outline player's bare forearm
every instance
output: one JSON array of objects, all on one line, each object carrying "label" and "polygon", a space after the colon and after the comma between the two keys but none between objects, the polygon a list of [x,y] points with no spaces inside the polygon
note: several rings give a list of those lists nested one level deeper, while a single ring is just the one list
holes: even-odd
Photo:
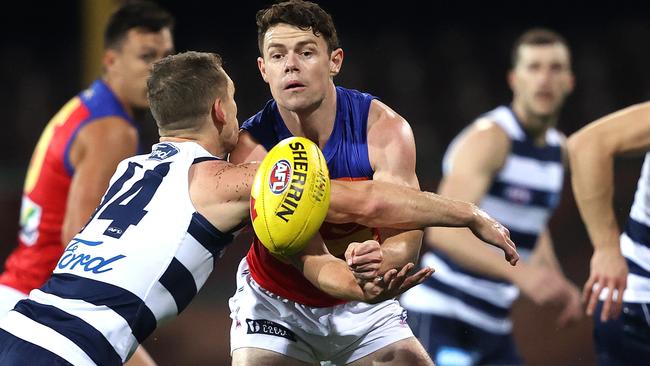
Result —
[{"label": "player's bare forearm", "polygon": [[345,262],[328,254],[329,255],[303,255],[299,260],[304,275],[311,283],[322,291],[334,297],[345,300],[375,303],[396,297],[411,288],[421,283],[431,276],[433,269],[426,267],[421,269],[417,272],[409,275],[409,273],[414,267],[414,263],[408,263],[403,266],[389,270],[369,280],[363,280],[353,275]]},{"label": "player's bare forearm", "polygon": [[[482,217],[482,225],[474,227],[472,231],[464,228],[438,228],[438,232],[431,228],[427,229],[431,232],[435,232],[433,236],[436,243],[441,243],[440,249],[446,252],[459,262],[480,272],[486,271],[496,277],[504,277],[510,274],[510,270],[502,265],[503,257],[485,246],[485,241],[503,250],[505,258],[513,267],[518,261],[519,257],[506,229],[499,224],[488,218]],[[382,233],[382,237],[388,237],[381,246],[377,242],[369,241],[362,243],[353,243],[348,246],[345,255],[348,264],[354,272],[356,277],[368,280],[390,269],[398,268],[410,262],[417,263],[418,256],[420,249],[422,236],[420,231],[403,232],[398,235],[387,233],[385,228]]]},{"label": "player's bare forearm", "polygon": [[320,234],[316,234],[301,252],[288,258],[295,267],[301,270],[306,279],[316,287],[322,291],[334,297],[346,300],[363,300],[363,292],[356,279],[344,260],[337,258],[330,254]]},{"label": "player's bare forearm", "polygon": [[441,251],[451,258],[455,262],[468,269],[495,278],[510,281],[515,274],[515,268],[504,262],[502,253],[498,252],[487,246],[466,228],[453,228],[433,227],[426,230],[425,242],[427,246]]},{"label": "player's bare forearm", "polygon": [[617,246],[619,231],[612,204],[613,190],[613,164],[615,156],[630,155],[639,155],[647,152],[650,148],[650,102],[631,106],[606,116],[585,126],[571,136],[568,141],[569,160],[572,171],[572,184],[577,205],[587,228],[591,240],[595,248]]},{"label": "player's bare forearm", "polygon": [[571,178],[575,200],[592,242],[596,249],[603,247],[618,246],[619,227],[616,220],[612,203],[614,189],[613,184],[613,156],[597,144],[591,142],[587,135],[574,135],[569,141],[570,164],[572,173]]},{"label": "player's bare forearm", "polygon": [[363,292],[346,263],[342,260],[330,255],[319,255],[317,256],[309,256],[303,257],[303,275],[316,287],[329,295],[339,299],[363,301]]},{"label": "player's bare forearm", "polygon": [[353,222],[370,227],[382,227],[398,229],[419,229],[431,226],[460,227],[469,226],[475,218],[473,214],[473,205],[466,202],[446,198],[439,195],[392,183],[377,181],[346,182],[332,181],[330,209],[326,221],[334,223],[342,223]]}]

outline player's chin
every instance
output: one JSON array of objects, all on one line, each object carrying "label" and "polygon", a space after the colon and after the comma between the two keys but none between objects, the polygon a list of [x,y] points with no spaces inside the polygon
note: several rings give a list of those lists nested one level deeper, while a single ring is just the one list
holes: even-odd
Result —
[{"label": "player's chin", "polygon": [[305,95],[291,94],[293,95],[287,95],[284,99],[284,104],[285,108],[293,112],[299,112],[309,110],[314,108],[314,103]]},{"label": "player's chin", "polygon": [[532,105],[534,113],[541,117],[549,117],[555,114],[559,106],[559,101],[555,98],[538,98]]},{"label": "player's chin", "polygon": [[140,96],[141,97],[135,98],[132,102],[132,107],[138,109],[149,109],[149,103],[147,98],[146,95],[144,97]]}]

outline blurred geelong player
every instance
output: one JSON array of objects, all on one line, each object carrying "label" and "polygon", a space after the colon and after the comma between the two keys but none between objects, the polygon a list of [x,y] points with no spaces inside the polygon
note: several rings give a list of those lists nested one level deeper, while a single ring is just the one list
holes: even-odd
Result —
[{"label": "blurred geelong player", "polygon": [[[606,366],[644,364],[650,360],[650,214],[650,155],[650,103],[646,102],[611,114],[587,125],[570,137],[568,143],[572,175],[572,183],[576,201],[594,248],[591,260],[591,272],[583,290],[583,299],[587,304],[587,315],[593,315],[594,325],[594,341],[599,365]],[[617,222],[612,204],[614,188],[613,168],[615,156],[646,155],[627,223],[622,233]]]},{"label": "blurred geelong player", "polygon": [[0,276],[0,315],[4,315],[20,299],[25,297],[32,289],[40,287],[49,277],[65,246],[80,229],[98,204],[119,161],[136,153],[138,146],[138,131],[133,119],[134,109],[147,108],[146,83],[153,62],[173,52],[172,29],[175,21],[170,14],[153,3],[143,2],[131,2],[117,10],[111,17],[106,27],[104,37],[103,76],[63,106],[45,127],[32,156],[24,185],[18,240],[18,245],[5,262],[4,271]]},{"label": "blurred geelong player", "polygon": [[513,365],[522,363],[512,338],[512,324],[509,316],[511,305],[521,291],[538,304],[559,303],[564,307],[559,320],[561,325],[581,314],[578,290],[563,276],[553,249],[547,223],[560,198],[563,182],[565,137],[555,128],[562,105],[574,86],[569,49],[564,39],[557,33],[544,29],[531,29],[520,36],[513,47],[512,68],[507,78],[513,93],[512,103],[487,112],[464,130],[449,146],[444,159],[444,175],[439,188],[439,194],[475,203],[506,226],[524,261],[516,267],[504,266],[497,253],[473,244],[477,241],[468,231],[439,228],[427,229],[427,239],[430,249],[422,258],[422,263],[437,269],[434,277],[402,296],[402,302],[409,311],[409,321],[414,332],[429,351],[437,365]]},{"label": "blurred geelong player", "polygon": [[[340,71],[344,57],[331,16],[316,4],[305,1],[286,1],[257,12],[259,56],[258,66],[263,78],[269,85],[273,99],[259,112],[244,123],[238,144],[231,156],[231,162],[259,160],[278,142],[290,136],[304,136],[317,143],[323,151],[332,179],[361,182],[371,180],[400,184],[406,190],[419,187],[415,171],[415,145],[410,125],[392,109],[369,94],[336,86],[332,80]],[[365,365],[376,361],[396,365],[431,365],[430,359],[407,325],[405,312],[396,300],[391,299],[372,305],[332,296],[316,286],[296,268],[271,254],[256,238],[247,256],[242,261],[238,270],[238,290],[231,299],[231,348],[234,365],[305,365],[327,360],[337,364]],[[335,224],[325,223],[320,231],[330,253],[341,258],[345,257],[362,284],[417,260],[421,242],[421,231],[389,232],[358,225],[340,216]],[[507,233],[503,231],[495,241],[511,255]],[[398,193],[396,198],[405,206],[413,202]],[[467,217],[479,217],[479,213],[467,211]],[[368,190],[357,195],[361,199],[372,191]]]}]

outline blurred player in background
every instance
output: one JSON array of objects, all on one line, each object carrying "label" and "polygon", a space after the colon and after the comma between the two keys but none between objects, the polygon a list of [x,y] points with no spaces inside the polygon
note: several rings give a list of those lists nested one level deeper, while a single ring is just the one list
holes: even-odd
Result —
[{"label": "blurred player in background", "polygon": [[25,297],[32,289],[40,287],[46,281],[67,244],[87,220],[99,202],[119,161],[136,153],[138,149],[138,129],[133,120],[134,110],[147,108],[146,83],[153,62],[173,52],[172,30],[175,22],[170,14],[153,3],[140,1],[127,3],[112,15],[106,27],[104,38],[103,75],[88,88],[65,104],[46,126],[33,153],[26,177],[22,200],[18,245],[5,262],[4,271],[0,276],[0,314],[4,315],[20,299]]},{"label": "blurred player in background", "polygon": [[521,35],[513,46],[512,67],[507,79],[513,92],[513,102],[508,106],[501,106],[481,116],[456,137],[448,148],[444,160],[444,174],[438,194],[475,203],[506,226],[524,261],[516,267],[505,266],[498,253],[475,244],[477,240],[465,229],[427,228],[426,240],[430,250],[422,257],[422,264],[436,269],[435,275],[426,282],[403,295],[401,301],[409,311],[409,321],[413,330],[438,365],[514,365],[522,363],[512,338],[512,324],[509,317],[510,309],[520,290],[538,304],[559,303],[563,309],[558,321],[562,324],[579,317],[581,312],[578,290],[563,275],[555,255],[547,226],[550,216],[560,200],[565,162],[564,149],[565,137],[555,128],[562,105],[574,86],[569,48],[565,40],[557,33],[544,29],[531,29]]},{"label": "blurred player in background", "polygon": [[[238,144],[230,159],[236,163],[259,160],[279,141],[290,136],[304,136],[318,144],[327,160],[331,179],[352,181],[376,180],[419,189],[415,168],[415,146],[410,125],[389,107],[371,95],[335,86],[333,79],[340,71],[344,57],[331,16],[317,5],[306,1],[286,1],[257,12],[259,56],[258,66],[263,78],[269,85],[273,98],[262,110],[243,124]],[[361,365],[380,360],[393,365],[428,365],[432,362],[406,324],[406,314],[397,301],[392,299],[373,305],[353,301],[347,302],[321,291],[290,264],[274,256],[255,238],[247,257],[241,261],[238,271],[238,290],[231,300],[231,347],[234,365],[303,365],[328,360],[336,364]],[[388,231],[357,225],[348,220],[347,224],[324,224],[320,231],[330,253],[340,258],[345,256],[361,283],[373,280],[387,271],[418,260],[422,231]],[[501,241],[506,242],[508,234],[504,232]]]},{"label": "blurred player in background", "polygon": [[[594,248],[591,263],[590,276],[583,288],[583,299],[587,305],[587,314],[594,317],[594,341],[599,365],[606,366],[643,364],[650,360],[650,220],[649,209],[650,195],[650,101],[611,114],[587,125],[570,137],[568,143],[572,176],[572,183],[576,202]],[[614,185],[613,171],[615,156],[638,156],[643,154],[645,158],[633,203],[625,229],[621,234],[612,204]]]}]

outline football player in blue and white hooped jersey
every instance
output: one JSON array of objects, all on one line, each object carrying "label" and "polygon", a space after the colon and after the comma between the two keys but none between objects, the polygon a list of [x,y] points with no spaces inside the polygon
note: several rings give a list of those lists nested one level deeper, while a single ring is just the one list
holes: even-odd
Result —
[{"label": "football player in blue and white hooped jersey", "polygon": [[581,313],[578,290],[563,275],[553,250],[547,223],[560,198],[564,168],[564,137],[555,127],[561,107],[574,85],[569,49],[564,39],[555,32],[544,29],[533,29],[524,33],[513,47],[512,68],[507,79],[514,94],[512,104],[493,109],[480,117],[459,134],[448,148],[443,164],[444,176],[439,188],[441,195],[474,202],[508,228],[523,260],[515,267],[504,265],[500,254],[484,246],[480,246],[468,231],[439,228],[427,229],[426,240],[431,249],[423,255],[422,264],[436,268],[435,276],[402,296],[402,303],[409,311],[409,320],[415,333],[427,348],[437,365],[513,365],[523,363],[512,340],[512,324],[509,317],[510,309],[520,290],[538,304],[558,303],[563,306],[560,323],[579,317]]},{"label": "football player in blue and white hooped jersey", "polygon": [[[572,184],[576,202],[594,248],[591,263],[590,276],[583,288],[583,298],[587,305],[587,314],[594,317],[594,341],[599,365],[626,365],[647,364],[650,360],[650,157],[650,101],[642,104],[629,107],[604,117],[584,127],[569,138],[568,144],[572,174]],[[646,154],[629,217],[622,233],[617,222],[612,202],[614,189],[613,169],[615,156]]]}]

